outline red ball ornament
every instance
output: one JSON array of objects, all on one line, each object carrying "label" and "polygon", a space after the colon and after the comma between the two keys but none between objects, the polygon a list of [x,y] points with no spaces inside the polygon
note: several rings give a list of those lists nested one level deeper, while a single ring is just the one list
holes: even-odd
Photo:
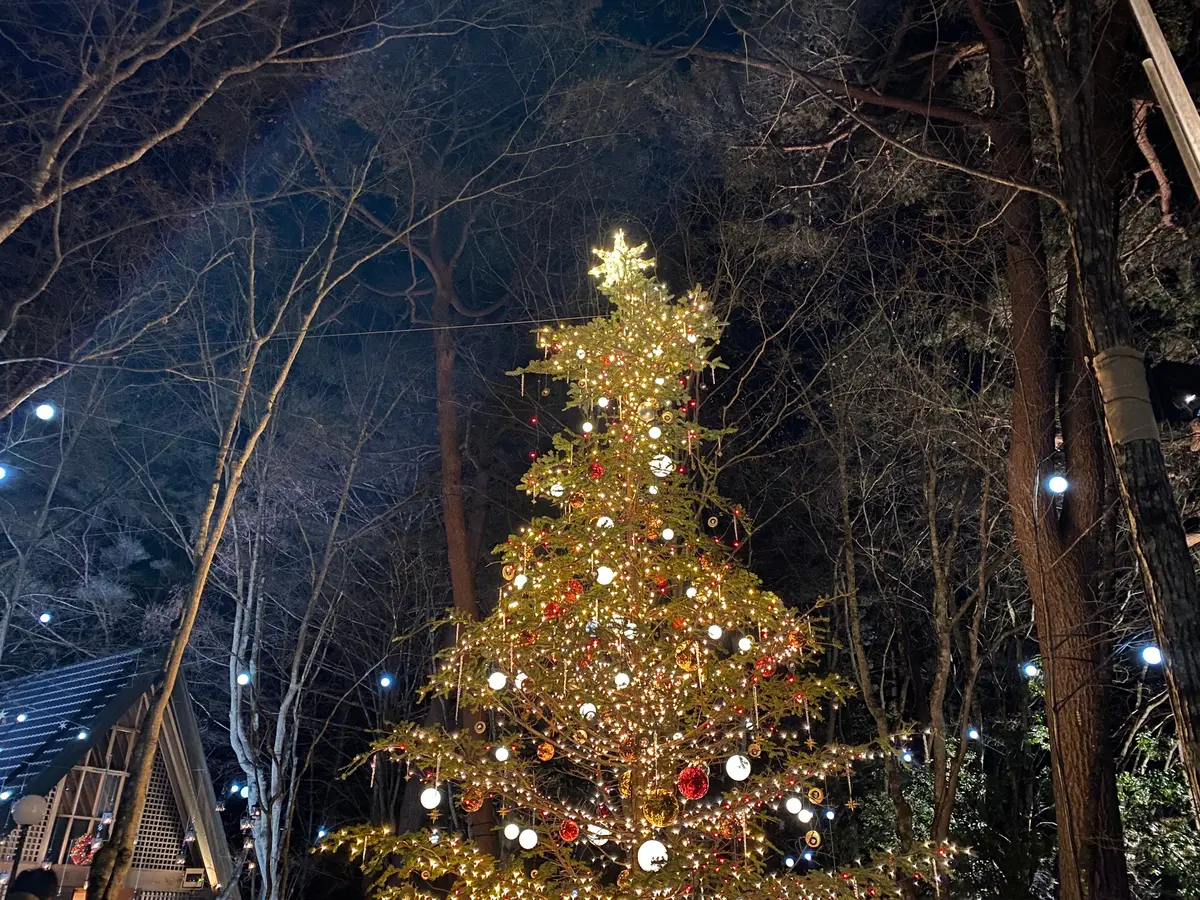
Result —
[{"label": "red ball ornament", "polygon": [[769,678],[775,673],[777,666],[776,660],[773,657],[765,656],[758,659],[756,663],[756,667],[761,677],[765,678]]},{"label": "red ball ornament", "polygon": [[543,613],[545,619],[550,620],[555,619],[562,615],[563,609],[556,601],[550,601],[544,606]]},{"label": "red ball ornament", "polygon": [[571,842],[577,839],[580,833],[579,825],[573,820],[567,819],[562,822],[560,829],[560,836],[564,842]]},{"label": "red ball ornament", "polygon": [[578,579],[572,578],[566,582],[564,589],[564,599],[568,602],[573,602],[583,595],[584,586]]},{"label": "red ball ornament", "polygon": [[589,468],[589,476],[594,480],[598,480],[604,476],[605,472],[604,466],[598,461],[593,461]]},{"label": "red ball ornament", "polygon": [[707,773],[701,768],[697,766],[687,766],[680,772],[677,781],[677,787],[679,791],[686,799],[693,800],[701,799],[707,794],[709,787],[709,781]]}]

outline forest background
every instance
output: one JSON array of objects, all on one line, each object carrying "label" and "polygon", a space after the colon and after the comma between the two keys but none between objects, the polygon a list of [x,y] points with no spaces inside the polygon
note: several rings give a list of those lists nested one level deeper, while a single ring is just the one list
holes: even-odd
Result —
[{"label": "forest background", "polygon": [[[363,818],[413,828],[422,819],[397,765],[336,777],[387,722],[426,715],[414,692],[429,674],[445,609],[487,609],[501,576],[488,551],[531,513],[512,488],[528,460],[561,426],[562,397],[546,383],[503,376],[531,356],[533,328],[603,313],[587,282],[588,252],[620,228],[652,245],[661,278],[676,290],[703,283],[730,324],[719,353],[730,369],[706,388],[701,418],[738,431],[719,448],[722,487],[757,525],[749,542],[726,520],[713,527],[789,603],[826,598],[835,642],[824,663],[857,683],[860,701],[826,716],[827,737],[892,746],[845,827],[867,848],[946,838],[975,848],[948,890],[963,897],[1192,896],[1200,889],[1200,851],[1162,672],[1141,655],[1153,640],[1143,587],[1092,396],[1055,139],[1057,123],[1022,16],[1052,11],[1041,3],[772,3],[500,2],[349,3],[320,0],[196,0],[175,4],[18,0],[0,10],[0,378],[0,676],[9,677],[132,647],[171,648],[194,689],[218,786],[249,785],[228,813],[235,847],[238,816],[253,807],[253,895],[269,900],[351,890],[354,877],[306,853],[323,830]],[[1119,263],[1136,342],[1153,360],[1196,361],[1200,322],[1195,280],[1197,202],[1140,66],[1141,40],[1123,3],[1087,5],[1094,18],[1092,63],[1077,66],[1095,109],[1095,173],[1117,211]],[[1163,445],[1185,527],[1198,517],[1191,430],[1171,402],[1189,383],[1163,383]],[[1185,3],[1156,9],[1187,77],[1200,59],[1200,16]],[[1044,497],[1040,479],[1060,472],[1072,485],[1063,497]],[[1103,895],[1080,872],[1112,879]]]}]

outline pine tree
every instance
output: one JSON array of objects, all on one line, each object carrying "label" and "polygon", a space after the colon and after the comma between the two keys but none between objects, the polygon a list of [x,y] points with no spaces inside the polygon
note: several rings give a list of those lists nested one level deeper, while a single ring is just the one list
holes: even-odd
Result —
[{"label": "pine tree", "polygon": [[[819,656],[819,630],[810,616],[794,613],[734,559],[749,526],[740,510],[717,496],[705,447],[725,435],[696,422],[698,382],[722,364],[712,353],[722,328],[700,288],[678,300],[646,274],[653,264],[619,235],[592,272],[613,311],[587,324],[537,332],[546,357],[518,371],[569,382],[569,408],[581,411],[578,429],[553,436],[553,449],[536,459],[520,485],[531,498],[558,507],[558,515],[537,517],[499,548],[505,580],[493,613],[483,622],[458,621],[456,645],[444,655],[427,691],[482,714],[473,734],[401,726],[377,749],[405,759],[427,780],[422,802],[435,820],[455,801],[469,812],[493,797],[502,815],[504,860],[484,855],[469,839],[436,829],[400,836],[367,827],[340,831],[323,849],[348,845],[375,878],[377,895],[388,900],[445,896],[430,881],[454,875],[449,894],[466,900],[691,895],[704,898],[805,898],[893,894],[899,877],[941,878],[950,853],[944,846],[882,866],[842,867],[826,838],[836,816],[835,794],[852,810],[848,773],[861,748],[817,745],[809,729],[821,710],[851,694],[843,681],[810,671]],[[710,536],[724,525],[726,540]]]}]

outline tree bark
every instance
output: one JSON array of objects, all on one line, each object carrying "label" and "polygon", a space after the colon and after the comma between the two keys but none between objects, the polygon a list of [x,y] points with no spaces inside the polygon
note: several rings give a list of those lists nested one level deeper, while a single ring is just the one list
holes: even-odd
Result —
[{"label": "tree bark", "polygon": [[[1008,484],[1014,531],[1032,599],[1042,664],[1059,844],[1060,896],[1065,900],[1129,897],[1129,891],[1106,711],[1110,672],[1107,630],[1099,615],[1095,572],[1104,469],[1096,413],[1084,357],[1080,352],[1075,291],[1068,291],[1069,329],[1061,409],[1056,403],[1056,386],[1051,362],[1057,354],[1038,199],[1030,192],[1017,192],[1005,204],[1006,268],[1012,315],[1012,349],[1015,366]],[[1034,163],[1019,29],[1013,21],[1002,25],[988,17],[979,2],[972,2],[972,13],[986,40],[998,116],[993,130],[997,168],[1010,178],[1033,177]],[[1063,447],[1070,469],[1071,489],[1059,508],[1045,485],[1055,451],[1056,411],[1062,415]]]},{"label": "tree bark", "polygon": [[[1183,760],[1195,808],[1200,809],[1200,590],[1151,411],[1144,372],[1133,368],[1133,377],[1111,388],[1100,378],[1106,431],[1142,574],[1150,615],[1161,651]],[[1133,336],[1119,268],[1116,205],[1106,185],[1096,146],[1095,105],[1097,86],[1089,71],[1093,63],[1093,4],[1088,0],[1070,4],[1066,25],[1067,52],[1054,27],[1054,12],[1048,0],[1018,0],[1034,58],[1042,76],[1044,92],[1055,134],[1065,212],[1093,362],[1116,353],[1132,353]]]}]

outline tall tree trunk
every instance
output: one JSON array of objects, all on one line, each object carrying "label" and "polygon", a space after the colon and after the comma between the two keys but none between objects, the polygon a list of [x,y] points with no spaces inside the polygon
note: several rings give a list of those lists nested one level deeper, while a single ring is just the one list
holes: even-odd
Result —
[{"label": "tall tree trunk", "polygon": [[1061,189],[1093,363],[1102,398],[1106,431],[1143,578],[1150,615],[1164,658],[1169,692],[1194,805],[1200,804],[1200,589],[1168,477],[1140,354],[1134,347],[1119,266],[1115,202],[1107,189],[1096,146],[1094,56],[1093,3],[1089,0],[1070,3],[1064,27],[1068,51],[1055,28],[1054,10],[1048,0],[1018,0],[1034,57],[1039,68],[1057,144]]},{"label": "tall tree trunk", "polygon": [[[1110,679],[1106,630],[1098,615],[1095,574],[1097,554],[1096,534],[1103,488],[1103,461],[1098,449],[1098,424],[1079,353],[1068,353],[1062,416],[1064,450],[1070,465],[1071,488],[1060,509],[1044,485],[1055,450],[1056,385],[1051,363],[1056,356],[1045,254],[1037,198],[1027,191],[1008,197],[1002,216],[1006,230],[1006,269],[1012,313],[1012,349],[1015,367],[1008,483],[1014,530],[1032,600],[1045,681],[1045,700],[1059,841],[1060,895],[1064,900],[1129,897],[1105,704]],[[1005,27],[990,19],[976,1],[971,9],[987,43],[998,121],[993,133],[998,169],[1009,177],[1032,180],[1034,165],[1018,27],[1011,21]],[[1075,333],[1067,337],[1071,351],[1079,350]]]}]

